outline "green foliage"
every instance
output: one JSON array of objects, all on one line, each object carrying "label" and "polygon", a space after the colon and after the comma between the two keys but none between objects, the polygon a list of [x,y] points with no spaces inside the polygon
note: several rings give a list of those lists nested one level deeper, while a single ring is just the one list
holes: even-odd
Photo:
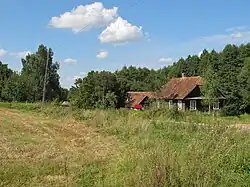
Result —
[{"label": "green foliage", "polygon": [[33,102],[39,101],[42,99],[44,82],[48,50],[49,52],[49,57],[47,70],[48,74],[46,82],[46,100],[51,101],[56,98],[60,100],[67,100],[68,90],[60,87],[58,71],[59,69],[59,65],[57,62],[53,63],[53,54],[52,49],[48,49],[43,45],[39,45],[37,53],[26,55],[25,59],[21,59],[22,63],[22,69],[20,73],[14,72],[7,68],[7,65],[5,65],[0,62],[0,99],[8,101]]},{"label": "green foliage", "polygon": [[10,77],[11,77],[12,73],[13,73],[11,69],[9,69],[7,64],[3,64],[0,60],[0,102],[2,99],[2,92],[5,86],[5,85]]},{"label": "green foliage", "polygon": [[203,101],[205,105],[208,105],[209,109],[209,113],[211,110],[211,106],[212,108],[213,103],[220,101],[219,100],[218,96],[220,96],[218,88],[219,88],[219,86],[217,82],[217,79],[216,74],[213,70],[211,65],[209,65],[203,77],[204,79],[204,84],[201,88],[202,96],[203,94],[204,99]]},{"label": "green foliage", "polygon": [[34,54],[29,55],[24,59],[22,59],[22,63],[23,67],[21,73],[24,76],[31,81],[32,86],[30,90],[30,94],[33,95],[32,101],[38,101],[42,99],[44,81],[45,77],[46,64],[47,60],[48,50],[49,52],[49,56],[48,65],[47,69],[48,75],[46,82],[46,100],[52,101],[51,100],[56,97],[59,98],[60,96],[60,89],[59,76],[57,72],[59,69],[59,65],[57,62],[53,63],[53,53],[52,49],[48,49],[43,45],[38,46],[38,51]]},{"label": "green foliage", "polygon": [[10,101],[31,102],[36,102],[42,99],[45,68],[48,50],[49,52],[48,75],[46,91],[46,101],[53,101],[54,99],[63,100],[70,100],[75,108],[120,108],[125,106],[124,99],[128,91],[156,91],[172,77],[181,77],[183,72],[187,76],[193,76],[200,75],[206,80],[202,91],[207,105],[211,105],[214,101],[217,87],[226,98],[225,106],[222,112],[227,115],[237,115],[250,111],[249,92],[250,94],[249,72],[250,44],[237,46],[235,45],[228,45],[219,53],[214,50],[210,52],[205,49],[199,57],[196,55],[189,55],[186,59],[182,58],[175,62],[171,65],[157,70],[145,68],[137,68],[132,66],[124,67],[120,70],[113,72],[101,71],[103,72],[89,72],[86,78],[76,80],[75,85],[69,90],[60,87],[58,72],[59,66],[58,62],[53,62],[53,51],[42,45],[39,46],[37,52],[29,55],[22,59],[22,69],[21,73],[16,73],[9,69],[6,64],[0,63],[0,100]]},{"label": "green foliage", "polygon": [[118,103],[124,103],[124,98],[122,94],[121,95],[119,87],[120,88],[119,84],[115,75],[109,72],[101,71],[103,72],[95,72],[93,71],[89,73],[87,77],[83,78],[82,80],[78,80],[75,85],[76,87],[72,89],[71,90],[70,100],[75,107],[82,108],[113,108],[117,107]]},{"label": "green foliage", "polygon": [[242,109],[246,112],[250,112],[250,57],[249,57],[245,59],[243,68],[242,69],[239,75],[240,90],[240,95],[242,98],[242,102],[241,109]]},{"label": "green foliage", "polygon": [[106,166],[101,162],[99,161],[97,162],[86,164],[82,167],[79,184],[83,187],[98,186],[102,186],[104,182],[104,171],[103,166]]}]

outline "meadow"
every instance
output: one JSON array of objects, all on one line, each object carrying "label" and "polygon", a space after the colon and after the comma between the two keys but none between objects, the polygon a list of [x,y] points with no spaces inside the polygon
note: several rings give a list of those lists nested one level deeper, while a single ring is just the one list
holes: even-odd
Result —
[{"label": "meadow", "polygon": [[250,131],[239,128],[236,124],[250,124],[250,115],[244,115],[237,117],[226,117],[190,112],[184,113],[172,110],[160,109],[162,110],[130,111],[125,109],[115,110],[80,110],[48,104],[0,103],[0,186],[92,186],[109,187],[134,186],[138,187],[145,186],[155,186],[159,187],[176,186],[249,186],[250,182]]}]

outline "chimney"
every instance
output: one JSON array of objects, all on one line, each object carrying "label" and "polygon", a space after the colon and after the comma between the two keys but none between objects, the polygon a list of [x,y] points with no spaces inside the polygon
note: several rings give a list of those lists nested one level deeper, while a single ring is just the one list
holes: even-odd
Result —
[{"label": "chimney", "polygon": [[183,74],[182,72],[182,78],[186,77],[185,76],[184,72]]}]

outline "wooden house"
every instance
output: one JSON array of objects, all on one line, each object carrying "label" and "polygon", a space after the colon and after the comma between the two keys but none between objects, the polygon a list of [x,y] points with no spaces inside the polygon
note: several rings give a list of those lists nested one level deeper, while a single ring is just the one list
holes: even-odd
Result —
[{"label": "wooden house", "polygon": [[[161,88],[159,92],[155,93],[155,98],[160,99],[158,100],[163,100],[169,103],[169,107],[176,106],[180,110],[198,110],[203,111],[207,109],[203,102],[204,98],[201,92],[201,88],[204,83],[203,79],[199,76],[189,77],[182,76],[181,78],[173,78],[165,85]],[[212,111],[213,110],[218,110],[222,108],[224,99],[225,99],[222,93],[221,93],[218,88],[218,95],[217,102],[213,103],[213,106],[211,106]]]}]

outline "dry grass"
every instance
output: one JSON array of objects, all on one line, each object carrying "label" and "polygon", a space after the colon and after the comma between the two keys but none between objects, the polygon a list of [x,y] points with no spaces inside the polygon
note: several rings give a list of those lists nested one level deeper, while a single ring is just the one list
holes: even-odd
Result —
[{"label": "dry grass", "polygon": [[3,103],[12,109],[0,109],[0,156],[1,160],[0,173],[0,185],[4,186],[67,186],[130,187],[135,186],[142,187],[147,186],[151,187],[184,186],[249,186],[250,180],[250,133],[230,128],[230,125],[239,124],[249,124],[249,115],[242,118],[223,118],[191,113],[179,114],[173,111],[147,111],[141,112],[122,110],[72,110],[49,105],[13,103],[9,104]]},{"label": "dry grass", "polygon": [[[96,161],[110,159],[112,155],[118,153],[118,149],[121,144],[113,137],[105,136],[98,133],[94,129],[83,124],[70,119],[65,121],[55,120],[44,120],[43,118],[13,110],[7,109],[0,109],[0,158],[1,162],[0,172],[3,178],[0,183],[0,187],[5,185],[12,186],[26,185],[35,186],[61,186],[65,184],[69,186],[75,186],[78,177],[79,177],[82,165]],[[11,177],[15,176],[15,180]]]}]

